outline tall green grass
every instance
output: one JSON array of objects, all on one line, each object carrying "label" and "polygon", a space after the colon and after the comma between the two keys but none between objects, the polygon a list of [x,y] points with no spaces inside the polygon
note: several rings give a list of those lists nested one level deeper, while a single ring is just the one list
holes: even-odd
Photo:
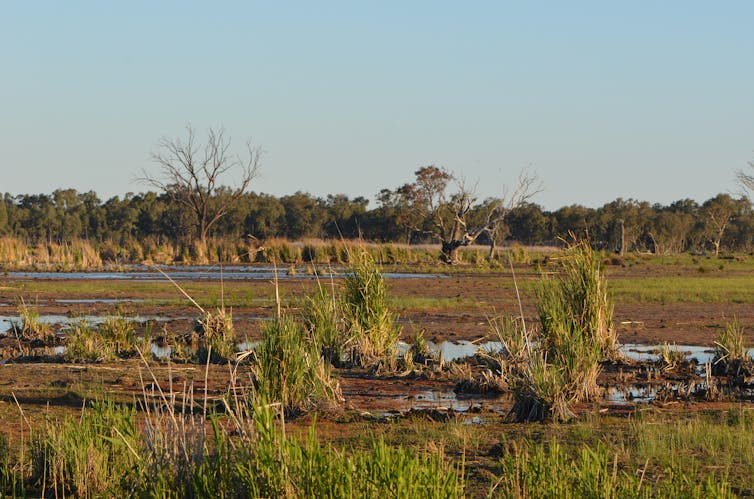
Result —
[{"label": "tall green grass", "polygon": [[312,427],[305,438],[287,437],[275,421],[274,413],[268,405],[255,411],[255,436],[252,440],[246,456],[238,465],[239,480],[250,497],[298,497],[367,498],[384,496],[414,498],[447,498],[462,497],[464,490],[464,463],[453,464],[441,448],[416,452],[402,447],[390,447],[380,438],[373,439],[367,449],[349,452],[319,443],[316,432]]},{"label": "tall green grass", "polygon": [[304,327],[288,314],[283,314],[263,327],[262,339],[251,353],[253,373],[258,397],[264,400],[282,404],[286,412],[295,414],[316,409],[331,409],[337,406],[342,398],[338,381],[332,376],[329,363],[324,360],[317,345],[309,336]]},{"label": "tall green grass", "polygon": [[[515,396],[515,402],[510,415],[514,421],[526,421],[550,419],[561,421],[572,418],[571,403],[593,399],[601,393],[596,381],[600,370],[600,362],[605,358],[614,359],[619,356],[616,336],[612,323],[613,306],[608,296],[605,277],[601,269],[599,255],[587,244],[582,242],[571,246],[561,260],[561,271],[557,276],[544,278],[537,288],[537,306],[540,322],[540,328],[535,348],[529,347],[528,361],[516,364],[507,374]],[[523,345],[532,345],[523,326],[519,330],[513,329],[501,339],[520,353]]]},{"label": "tall green grass", "polygon": [[721,330],[715,343],[713,362],[713,373],[720,375],[733,375],[738,376],[744,367],[751,369],[752,359],[745,344],[743,323],[736,317],[735,317],[726,323],[725,327]]},{"label": "tall green grass", "polygon": [[122,495],[123,481],[139,460],[139,437],[133,410],[110,402],[95,402],[90,409],[83,410],[78,418],[67,418],[58,424],[52,424],[34,440],[31,449],[33,470],[29,479],[30,484],[44,495],[59,497],[71,496],[82,497],[100,497]]},{"label": "tall green grass", "polygon": [[224,404],[225,410],[221,413],[191,410],[197,405],[190,390],[180,393],[160,393],[156,398],[146,393],[142,403],[143,423],[137,424],[134,409],[108,402],[96,402],[82,409],[80,417],[52,421],[45,427],[36,429],[27,453],[19,452],[12,459],[5,459],[9,454],[0,448],[0,494],[18,494],[48,497],[291,497],[332,498],[370,497],[445,498],[462,497],[464,492],[464,462],[451,461],[442,448],[427,447],[424,451],[388,446],[381,438],[375,438],[366,449],[351,450],[320,443],[315,427],[311,426],[306,437],[288,436],[278,404],[270,404],[260,398],[249,404],[247,399],[240,400],[231,394],[244,387],[234,386]]},{"label": "tall green grass", "polygon": [[659,476],[652,476],[647,473],[647,461],[642,469],[627,469],[619,464],[619,451],[611,451],[603,442],[592,446],[582,446],[574,452],[569,452],[556,440],[543,444],[535,444],[530,442],[512,443],[510,452],[500,460],[501,475],[490,495],[509,498],[643,498],[662,497],[719,498],[734,497],[729,482],[711,473],[699,480],[696,475],[696,470],[675,466],[664,468]]},{"label": "tall green grass", "polygon": [[319,281],[317,288],[313,295],[306,296],[302,312],[303,321],[314,342],[326,360],[336,366],[340,366],[346,358],[346,354],[351,345],[352,337],[346,332],[344,323],[342,302],[335,295],[335,285],[332,286],[332,291],[328,291],[327,287]]},{"label": "tall green grass", "polygon": [[22,341],[33,343],[41,343],[45,344],[56,339],[55,334],[50,325],[40,321],[40,316],[37,308],[29,306],[22,300],[18,306],[19,321],[18,324],[14,324],[13,328],[17,338]]},{"label": "tall green grass", "polygon": [[353,255],[350,271],[343,282],[343,301],[345,325],[349,334],[353,339],[353,347],[351,351],[351,361],[358,365],[371,366],[380,363],[389,370],[395,368],[396,356],[396,343],[400,336],[401,329],[397,322],[397,318],[388,308],[387,289],[379,267],[372,256],[368,252],[360,251],[357,255]]}]

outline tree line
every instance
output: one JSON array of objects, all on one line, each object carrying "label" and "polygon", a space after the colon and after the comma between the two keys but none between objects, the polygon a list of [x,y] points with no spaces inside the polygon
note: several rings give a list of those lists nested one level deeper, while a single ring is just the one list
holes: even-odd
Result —
[{"label": "tree line", "polygon": [[[748,198],[720,194],[700,204],[689,198],[665,205],[620,198],[595,209],[576,204],[549,211],[527,199],[503,211],[493,212],[491,208],[502,206],[501,199],[463,199],[463,228],[478,227],[475,242],[481,244],[512,242],[528,245],[552,245],[572,236],[589,239],[595,247],[616,252],[637,251],[666,254],[688,251],[718,253],[723,250],[754,251],[754,213]],[[408,196],[412,183],[392,189],[383,189],[377,196],[376,207],[369,207],[368,199],[340,194],[317,197],[302,191],[279,197],[263,193],[245,192],[237,196],[234,202],[211,227],[208,237],[246,241],[279,238],[298,240],[310,238],[331,239],[362,238],[369,241],[417,244],[441,242],[438,233],[438,208],[448,207],[446,219],[457,222],[458,192],[433,199],[439,206],[423,204],[420,198]],[[59,189],[50,194],[5,194],[0,205],[0,235],[17,237],[31,243],[62,243],[76,239],[123,244],[128,241],[148,239],[166,243],[200,239],[196,213],[188,204],[176,202],[175,192],[146,192],[115,197],[102,201],[95,192],[78,192],[72,189]],[[502,213],[494,225],[490,225],[491,213]],[[222,201],[220,192],[208,202]]]}]

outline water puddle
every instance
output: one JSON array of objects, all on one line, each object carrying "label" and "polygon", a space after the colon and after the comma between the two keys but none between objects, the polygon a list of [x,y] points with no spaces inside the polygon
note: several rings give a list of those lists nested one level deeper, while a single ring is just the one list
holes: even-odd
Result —
[{"label": "water puddle", "polygon": [[[632,360],[643,362],[655,362],[659,360],[663,345],[629,344],[624,344],[619,347],[620,352],[628,358]],[[696,361],[701,365],[712,361],[714,357],[714,349],[709,347],[690,345],[669,345],[670,351],[680,351],[687,359]],[[749,354],[754,353],[754,349],[750,349]]]},{"label": "water puddle", "polygon": [[[160,267],[172,279],[179,281],[192,280],[209,280],[218,282],[222,280],[272,280],[276,278],[281,279],[319,279],[333,277],[344,277],[349,273],[336,270],[314,273],[309,267],[293,267],[293,271],[268,267],[255,267],[233,266],[225,267],[188,266],[184,267]],[[120,272],[108,271],[82,272],[26,271],[16,271],[4,273],[8,277],[19,279],[50,279],[73,280],[89,279],[96,280],[129,280],[153,282],[163,282],[167,280],[163,275],[144,266],[135,266],[128,270]],[[445,276],[433,274],[394,273],[386,272],[382,277],[389,279],[442,278]]]},{"label": "water puddle", "polygon": [[503,407],[510,399],[504,396],[494,399],[475,395],[471,396],[465,395],[460,396],[451,390],[443,389],[429,389],[393,397],[388,403],[390,409],[383,413],[386,417],[397,416],[417,411],[422,412],[433,412],[441,414],[464,414],[469,416],[462,420],[462,424],[484,424],[483,418],[477,415],[471,416],[484,408],[500,413],[504,412]]},{"label": "water puddle", "polygon": [[168,345],[164,346],[161,346],[153,342],[150,347],[150,351],[155,359],[169,359],[172,355],[173,351],[173,347]]},{"label": "water puddle", "polygon": [[425,390],[405,398],[408,411],[412,409],[419,410],[427,409],[448,410],[452,409],[453,411],[466,412],[473,406],[473,402],[466,400],[462,401],[458,399],[456,393],[452,391],[445,391]]},{"label": "water puddle", "polygon": [[605,400],[616,405],[627,405],[633,403],[650,403],[656,398],[658,387],[648,385],[643,387],[635,386],[615,387],[613,386],[607,387],[604,396]]},{"label": "water puddle", "polygon": [[[73,325],[83,322],[95,328],[108,320],[117,318],[137,322],[146,322],[150,321],[159,322],[165,322],[177,319],[158,316],[148,316],[126,317],[109,315],[101,316],[87,315],[75,317],[70,317],[63,315],[41,315],[36,319],[39,323],[51,326],[56,326],[63,330],[69,328]],[[17,316],[0,316],[0,335],[6,335],[13,331],[14,326],[21,327],[21,319]]]},{"label": "water puddle", "polygon": [[[482,342],[475,342],[462,340],[457,342],[445,341],[438,343],[427,341],[427,346],[431,355],[438,358],[441,356],[444,361],[450,362],[472,357],[478,353],[497,353],[503,351],[503,346],[501,342],[490,341]],[[399,355],[402,355],[411,350],[412,345],[403,341],[399,341],[396,345]]]}]

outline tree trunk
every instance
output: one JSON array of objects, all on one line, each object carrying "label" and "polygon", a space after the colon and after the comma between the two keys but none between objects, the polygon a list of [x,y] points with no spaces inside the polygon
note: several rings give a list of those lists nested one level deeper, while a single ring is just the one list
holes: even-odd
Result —
[{"label": "tree trunk", "polygon": [[453,264],[458,262],[458,249],[464,245],[462,241],[456,240],[449,241],[442,241],[442,252],[441,259],[444,263],[449,264]]},{"label": "tree trunk", "polygon": [[619,252],[620,256],[623,256],[625,251],[625,229],[624,220],[620,219],[622,220],[619,220],[620,226],[620,247]]}]

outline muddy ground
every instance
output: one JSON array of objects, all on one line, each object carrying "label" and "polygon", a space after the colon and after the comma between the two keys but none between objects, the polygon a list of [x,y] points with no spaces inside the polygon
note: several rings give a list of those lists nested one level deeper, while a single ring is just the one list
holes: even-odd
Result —
[{"label": "muddy ground", "polygon": [[[136,358],[104,364],[72,364],[53,359],[6,358],[0,362],[0,419],[10,443],[20,441],[31,428],[59,415],[76,413],[89,400],[106,397],[128,403],[159,396],[159,389],[181,393],[191,387],[202,400],[206,391],[210,405],[227,394],[232,370],[226,365],[193,365],[151,360],[148,365]],[[460,373],[454,370],[381,376],[349,368],[337,370],[345,402],[342,407],[321,417],[322,436],[339,440],[371,428],[379,433],[379,424],[419,412],[422,418],[441,421],[456,417],[462,424],[478,425],[484,435],[497,432],[512,404],[511,396],[487,396],[455,392]],[[415,331],[424,330],[425,338],[435,342],[490,339],[489,319],[501,314],[518,315],[519,305],[511,273],[468,273],[388,280],[390,297],[404,327],[404,340],[410,341]],[[190,330],[199,312],[172,285],[131,287],[121,281],[81,280],[74,284],[61,280],[34,280],[5,276],[0,284],[0,316],[16,317],[20,300],[33,305],[40,315],[68,316],[121,314],[167,318],[155,326],[165,334],[178,334]],[[653,344],[671,343],[711,347],[720,328],[735,314],[744,324],[754,324],[754,306],[749,303],[615,303],[614,322],[622,343]],[[231,304],[238,340],[259,338],[261,321],[274,316],[273,283],[253,280],[225,282],[222,295]],[[313,279],[305,276],[280,280],[281,297],[294,310],[317,285]],[[608,269],[609,279],[641,279],[667,275],[693,275],[693,270],[661,267],[633,269],[614,266]],[[637,409],[639,402],[605,399],[576,410],[621,417]],[[720,407],[721,402],[683,398],[654,402],[656,410],[697,410]],[[525,318],[531,325],[538,322],[531,292],[522,291],[521,302]],[[540,276],[524,265],[516,273],[519,285],[525,286]],[[205,281],[196,285],[217,294],[218,283]],[[604,383],[614,383],[624,370],[617,367]],[[249,377],[242,367],[236,374],[241,384]],[[13,337],[0,338],[0,347],[12,345]],[[747,328],[747,341],[754,343],[753,328]],[[240,300],[239,296],[259,297]],[[754,266],[751,271],[754,286]]]},{"label": "muddy ground", "polygon": [[[424,330],[427,338],[435,342],[467,340],[476,341],[489,335],[489,320],[500,315],[519,316],[519,303],[510,273],[470,273],[419,278],[387,280],[391,299],[404,327],[404,335],[409,339],[414,330]],[[106,315],[116,313],[145,317],[158,316],[169,320],[166,328],[176,331],[187,330],[197,315],[197,309],[175,288],[168,285],[128,291],[128,285],[118,280],[112,288],[107,281],[76,281],[81,290],[65,281],[67,292],[56,291],[56,280],[15,279],[11,277],[3,279],[0,289],[0,316],[16,316],[20,300],[35,307],[41,315],[62,315],[73,317],[84,315]],[[744,324],[754,323],[754,306],[749,303],[624,303],[616,301],[614,311],[614,323],[622,343],[670,343],[711,346],[717,333],[727,320],[736,315]],[[241,282],[226,282],[223,287],[227,302],[231,306],[239,338],[255,339],[259,337],[260,320],[269,319],[274,314],[273,283],[263,280],[250,280]],[[280,291],[283,301],[294,309],[300,305],[303,296],[312,293],[316,285],[314,280],[305,276],[280,280]],[[638,279],[682,275],[680,269],[655,267],[651,269],[636,269],[608,268],[609,279]],[[538,322],[532,294],[523,289],[520,293],[525,318],[531,324]],[[523,286],[539,278],[539,274],[524,269],[517,271],[517,282]],[[241,306],[233,305],[233,296],[242,294],[254,297]],[[198,283],[217,295],[220,286],[216,281]],[[147,300],[143,302],[110,303],[105,300]],[[748,339],[754,342],[754,329],[749,328]],[[26,290],[30,282],[35,282],[34,291]],[[70,303],[77,300],[94,300],[90,303]],[[754,265],[751,274],[754,288]],[[693,277],[693,271],[684,270]]]}]

